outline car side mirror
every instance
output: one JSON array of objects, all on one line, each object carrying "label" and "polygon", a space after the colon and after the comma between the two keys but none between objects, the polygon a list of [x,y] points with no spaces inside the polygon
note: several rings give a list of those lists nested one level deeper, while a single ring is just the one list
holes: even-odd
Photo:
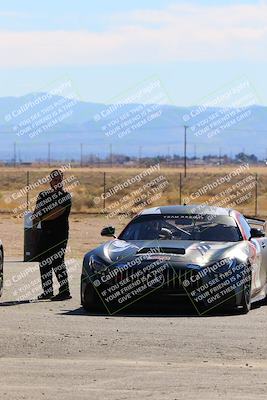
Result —
[{"label": "car side mirror", "polygon": [[261,230],[256,228],[251,228],[251,238],[260,238],[265,237],[265,233]]},{"label": "car side mirror", "polygon": [[101,236],[112,237],[116,238],[115,233],[115,228],[111,226],[103,228],[101,232]]}]

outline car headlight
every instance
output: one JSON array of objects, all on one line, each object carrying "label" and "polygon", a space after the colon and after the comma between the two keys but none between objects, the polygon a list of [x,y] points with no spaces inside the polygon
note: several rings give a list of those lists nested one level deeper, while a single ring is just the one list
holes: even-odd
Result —
[{"label": "car headlight", "polygon": [[226,258],[219,261],[218,261],[210,267],[216,275],[216,273],[221,274],[225,273],[230,269],[234,267],[237,263],[237,261],[236,259]]},{"label": "car headlight", "polygon": [[199,271],[201,268],[201,266],[196,264],[187,264],[186,266],[188,269],[195,270]]},{"label": "car headlight", "polygon": [[105,271],[107,269],[107,265],[105,265],[103,261],[99,258],[93,255],[91,255],[89,261],[89,265],[92,270],[97,273]]}]

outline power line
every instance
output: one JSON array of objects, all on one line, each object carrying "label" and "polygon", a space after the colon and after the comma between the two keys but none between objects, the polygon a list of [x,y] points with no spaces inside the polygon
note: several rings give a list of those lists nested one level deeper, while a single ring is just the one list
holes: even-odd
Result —
[{"label": "power line", "polygon": [[[241,132],[257,132],[261,133],[263,132],[267,132],[267,129],[263,129],[243,128],[227,128],[222,130],[225,132],[234,132],[236,131]],[[170,129],[177,130],[177,128],[179,128],[183,129],[184,127],[183,125],[179,126],[181,125],[175,126],[168,126],[148,127],[144,126],[140,128],[140,132],[142,130],[148,130],[153,131],[157,130]],[[68,134],[72,133],[74,134],[83,133],[88,134],[88,130],[72,130],[68,129],[67,132]],[[48,134],[52,134],[66,133],[61,130],[57,131],[57,130],[46,132]],[[0,131],[0,134],[6,134],[10,135],[15,134],[11,131]],[[96,132],[96,133],[100,132],[104,134],[104,130],[92,128],[92,132]],[[20,137],[23,139],[23,136]],[[212,129],[209,130],[212,131]],[[27,135],[24,136],[27,137]],[[116,136],[115,134],[114,137]]]}]

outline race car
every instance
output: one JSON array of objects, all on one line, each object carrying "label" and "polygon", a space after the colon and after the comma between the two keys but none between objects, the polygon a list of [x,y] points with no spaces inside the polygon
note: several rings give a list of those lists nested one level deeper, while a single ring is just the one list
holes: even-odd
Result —
[{"label": "race car", "polygon": [[3,286],[3,270],[4,258],[4,254],[3,245],[1,241],[0,242],[0,297],[2,296]]},{"label": "race car", "polygon": [[232,209],[198,205],[189,205],[185,206],[165,206],[147,209],[136,215],[116,238],[114,227],[103,228],[101,235],[111,237],[111,240],[88,252],[84,257],[81,278],[81,303],[86,310],[92,311],[103,307],[112,314],[140,301],[162,302],[165,298],[178,305],[185,299],[189,300],[200,315],[204,314],[219,308],[248,314],[252,303],[264,299],[267,293],[267,240],[265,232],[265,221],[246,217]]}]

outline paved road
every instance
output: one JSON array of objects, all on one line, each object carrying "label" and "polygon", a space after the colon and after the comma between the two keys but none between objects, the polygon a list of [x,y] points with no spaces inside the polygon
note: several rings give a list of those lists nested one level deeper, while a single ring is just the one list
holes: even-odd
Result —
[{"label": "paved road", "polygon": [[163,305],[157,312],[143,309],[127,315],[112,316],[106,315],[87,315],[79,306],[79,277],[80,261],[71,268],[73,300],[56,304],[51,302],[26,303],[17,299],[27,296],[29,290],[39,291],[39,276],[36,264],[25,264],[8,260],[5,264],[6,289],[0,304],[1,321],[0,336],[0,380],[1,400],[17,399],[37,400],[41,399],[74,400],[84,399],[89,400],[155,399],[159,400],[190,399],[246,399],[251,400],[266,399],[267,393],[267,306],[255,309],[247,316],[225,316],[197,317],[192,310],[183,306],[172,309]]}]

